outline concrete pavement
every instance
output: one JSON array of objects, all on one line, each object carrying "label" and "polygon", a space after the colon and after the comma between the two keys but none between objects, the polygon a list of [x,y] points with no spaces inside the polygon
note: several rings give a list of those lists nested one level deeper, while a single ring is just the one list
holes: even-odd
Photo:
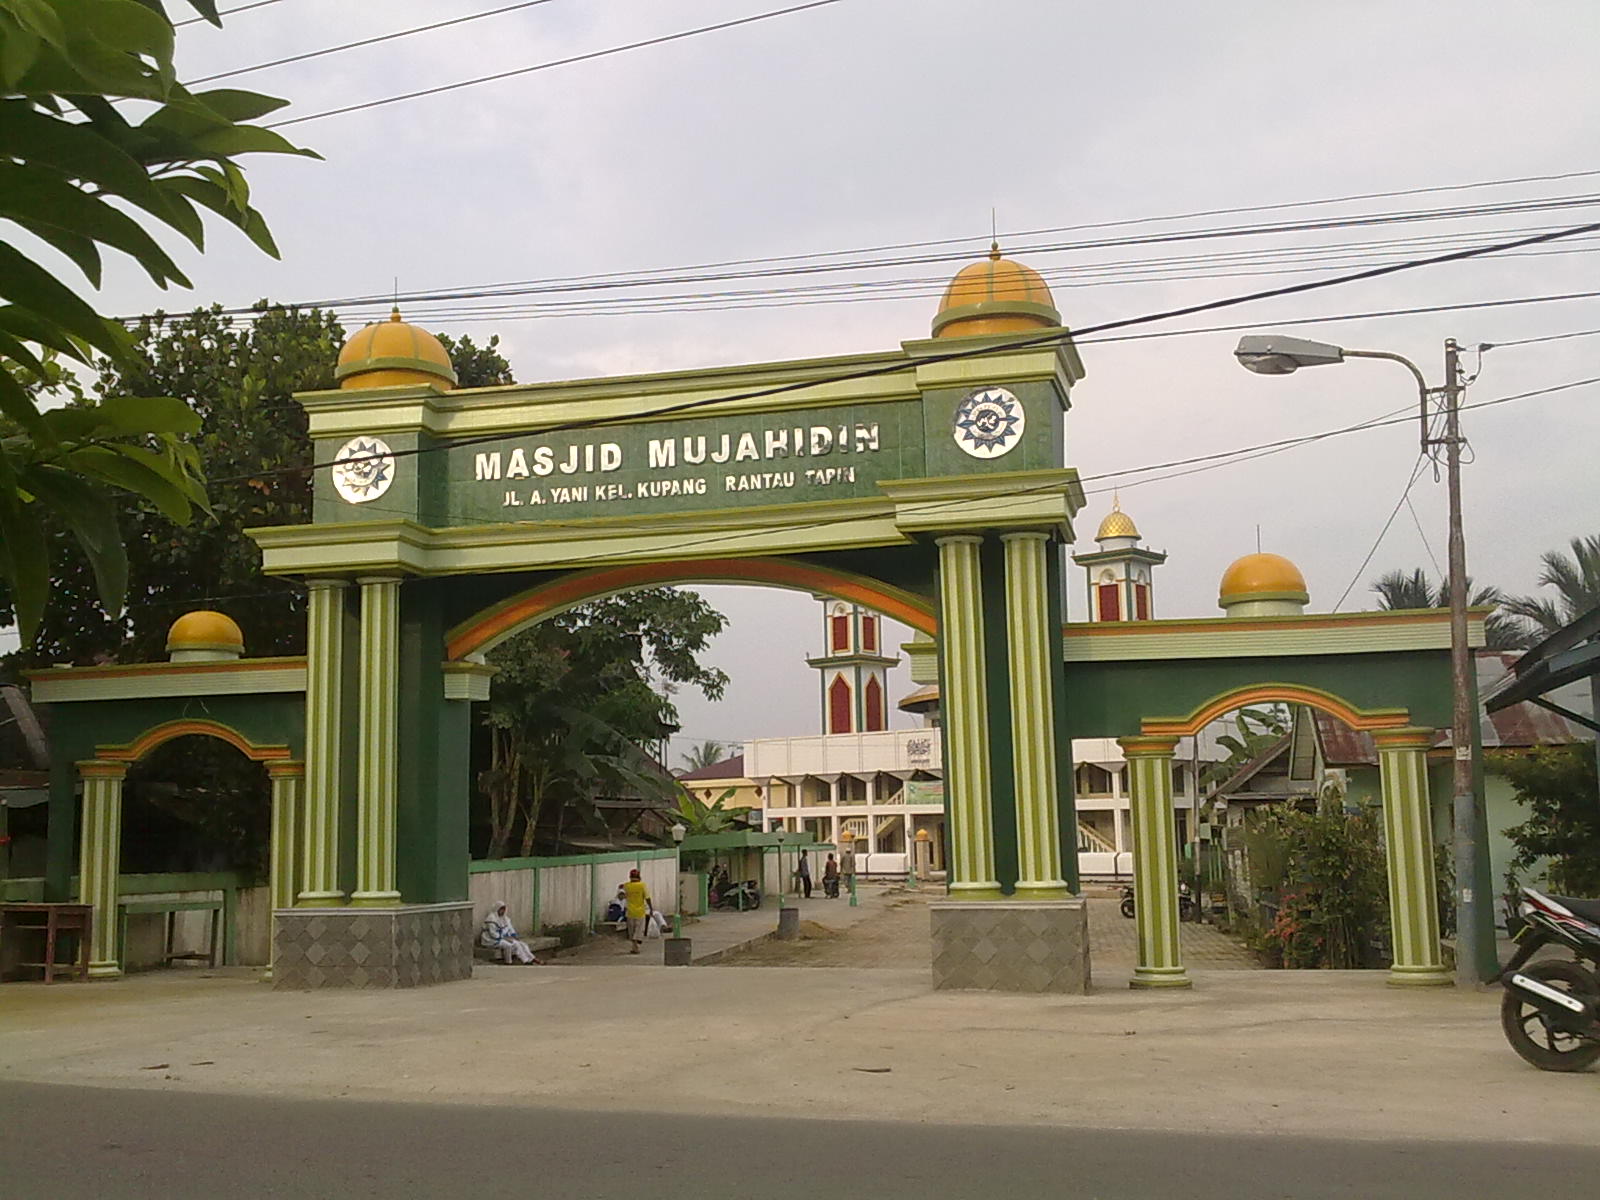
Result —
[{"label": "concrete pavement", "polygon": [[875,1120],[798,1122],[725,1113],[713,1119],[621,1111],[593,1112],[147,1093],[0,1083],[0,1111],[25,1118],[0,1122],[1,1177],[7,1197],[56,1200],[319,1197],[359,1200],[405,1196],[570,1200],[628,1196],[697,1200],[708,1196],[792,1200],[851,1195],[881,1200],[1010,1196],[1211,1200],[1288,1196],[1304,1200],[1458,1200],[1462,1197],[1538,1195],[1543,1200],[1589,1200],[1600,1158],[1593,1148],[1529,1147],[1499,1142],[1390,1142],[1301,1137],[951,1125],[921,1126]]},{"label": "concrete pavement", "polygon": [[1387,988],[1384,973],[1199,971],[1191,993],[1132,993],[1119,975],[1087,998],[931,992],[926,970],[791,968],[697,970],[643,966],[631,971],[559,965],[540,969],[482,968],[471,982],[400,992],[280,993],[246,977],[174,970],[102,984],[8,985],[0,989],[0,1080],[193,1093],[620,1110],[721,1117],[733,1111],[771,1116],[1388,1139],[1523,1140],[1592,1147],[1600,1102],[1600,1074],[1557,1076],[1528,1068],[1505,1045],[1496,1020],[1498,994]]}]

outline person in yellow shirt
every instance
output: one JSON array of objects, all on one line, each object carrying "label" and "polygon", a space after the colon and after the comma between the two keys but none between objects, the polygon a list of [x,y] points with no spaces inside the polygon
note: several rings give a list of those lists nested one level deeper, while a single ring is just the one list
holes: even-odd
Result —
[{"label": "person in yellow shirt", "polygon": [[645,936],[646,922],[653,909],[652,901],[647,887],[642,880],[638,869],[631,869],[627,883],[623,885],[625,912],[628,936],[632,944],[631,954],[639,954]]}]

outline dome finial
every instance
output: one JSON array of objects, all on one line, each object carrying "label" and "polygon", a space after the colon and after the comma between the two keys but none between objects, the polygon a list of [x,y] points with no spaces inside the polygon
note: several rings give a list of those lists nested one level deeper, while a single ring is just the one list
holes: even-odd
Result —
[{"label": "dome finial", "polygon": [[999,261],[1002,256],[998,241],[994,240],[991,244],[989,255],[990,260],[995,261]]},{"label": "dome finial", "polygon": [[389,320],[392,322],[400,322],[403,320],[401,312],[397,304],[392,306]]}]

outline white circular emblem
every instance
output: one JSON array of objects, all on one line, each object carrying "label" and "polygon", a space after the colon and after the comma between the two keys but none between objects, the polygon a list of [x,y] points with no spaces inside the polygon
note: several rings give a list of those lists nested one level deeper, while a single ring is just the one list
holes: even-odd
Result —
[{"label": "white circular emblem", "polygon": [[387,444],[376,437],[357,437],[345,443],[335,455],[331,472],[335,490],[342,499],[353,504],[368,502],[381,496],[390,488],[395,472],[395,461]]},{"label": "white circular emblem", "polygon": [[969,455],[982,459],[993,459],[1004,455],[1018,443],[1025,428],[1025,412],[1017,396],[1002,388],[990,387],[976,390],[964,399],[955,411],[952,434],[957,445]]}]

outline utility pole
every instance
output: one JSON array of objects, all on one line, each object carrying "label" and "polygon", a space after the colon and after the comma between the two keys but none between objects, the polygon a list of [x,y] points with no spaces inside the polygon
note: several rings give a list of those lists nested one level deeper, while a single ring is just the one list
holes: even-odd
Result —
[{"label": "utility pole", "polygon": [[1459,420],[1460,397],[1464,389],[1460,381],[1458,346],[1454,339],[1445,340],[1445,380],[1441,392],[1445,413],[1445,442],[1449,517],[1448,550],[1450,637],[1453,701],[1452,742],[1452,770],[1456,919],[1456,980],[1459,987],[1475,987],[1479,981],[1478,908],[1490,899],[1475,890],[1478,817],[1473,765],[1473,685],[1467,635],[1467,583],[1460,486],[1461,442]]}]

